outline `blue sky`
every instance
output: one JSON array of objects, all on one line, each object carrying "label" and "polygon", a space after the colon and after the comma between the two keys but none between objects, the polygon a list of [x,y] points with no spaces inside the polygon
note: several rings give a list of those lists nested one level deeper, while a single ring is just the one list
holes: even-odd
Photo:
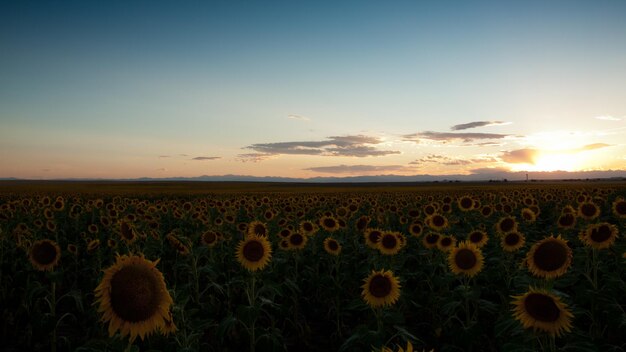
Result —
[{"label": "blue sky", "polygon": [[[0,145],[0,177],[99,177],[182,176],[236,174],[307,177],[328,174],[373,174],[471,173],[478,168],[541,170],[626,169],[624,139],[626,121],[626,1],[484,2],[435,1],[269,2],[50,1],[13,1],[0,4]],[[451,126],[482,121],[500,122],[453,132]],[[470,140],[449,133],[494,133]],[[423,132],[448,133],[437,137]]]}]

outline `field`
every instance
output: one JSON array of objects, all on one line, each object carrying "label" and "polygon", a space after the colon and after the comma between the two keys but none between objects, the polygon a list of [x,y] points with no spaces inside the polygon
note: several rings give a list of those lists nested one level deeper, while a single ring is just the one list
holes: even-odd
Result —
[{"label": "field", "polygon": [[312,351],[432,350],[437,351],[622,351],[626,349],[626,240],[626,182],[603,182],[357,185],[259,184],[255,183],[43,182],[1,181],[0,186],[0,337],[5,351]]}]

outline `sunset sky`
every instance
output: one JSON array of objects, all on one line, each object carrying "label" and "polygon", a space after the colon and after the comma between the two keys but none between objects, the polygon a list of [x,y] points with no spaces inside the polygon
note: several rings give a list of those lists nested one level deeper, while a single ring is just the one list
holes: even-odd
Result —
[{"label": "sunset sky", "polygon": [[398,1],[3,1],[0,5],[0,177],[38,178],[134,178],[238,174],[242,175],[302,177],[395,174],[471,174],[487,168],[526,171],[626,170],[626,1],[520,1],[516,2]]}]

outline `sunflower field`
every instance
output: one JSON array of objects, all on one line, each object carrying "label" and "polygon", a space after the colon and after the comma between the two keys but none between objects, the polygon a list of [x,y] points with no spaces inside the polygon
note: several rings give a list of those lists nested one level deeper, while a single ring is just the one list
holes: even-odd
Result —
[{"label": "sunflower field", "polygon": [[325,189],[302,188],[208,192],[120,192],[94,186],[88,193],[69,184],[61,188],[18,191],[5,186],[0,193],[0,337],[3,351],[473,351],[626,351],[626,188],[623,183],[600,183],[420,186],[397,189],[393,187]]}]

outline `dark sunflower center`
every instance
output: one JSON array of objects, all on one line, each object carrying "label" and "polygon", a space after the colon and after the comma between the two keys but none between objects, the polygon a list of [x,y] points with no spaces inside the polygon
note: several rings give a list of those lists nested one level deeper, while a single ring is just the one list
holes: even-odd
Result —
[{"label": "dark sunflower center", "polygon": [[514,228],[514,224],[515,224],[513,220],[509,218],[505,218],[500,224],[500,227],[502,231],[506,232],[510,231]]},{"label": "dark sunflower center", "polygon": [[569,226],[573,225],[575,217],[571,214],[563,214],[559,219],[559,224],[561,224],[561,226]]},{"label": "dark sunflower center", "polygon": [[412,228],[412,232],[416,234],[419,234],[420,233],[422,229],[421,226],[417,225],[413,225]]},{"label": "dark sunflower center", "polygon": [[430,234],[432,235],[428,235],[426,238],[427,243],[432,244],[436,244],[439,238],[439,236],[435,234]]},{"label": "dark sunflower center", "polygon": [[531,220],[533,216],[533,213],[529,211],[524,211],[522,215],[523,215],[524,219],[529,220]]},{"label": "dark sunflower center", "polygon": [[480,232],[476,231],[471,233],[469,238],[471,242],[475,243],[479,243],[483,238],[483,234]]},{"label": "dark sunflower center", "polygon": [[464,248],[459,250],[456,254],[454,259],[457,266],[463,270],[467,270],[471,269],[475,266],[477,262],[477,258],[474,252],[469,249]]},{"label": "dark sunflower center", "polygon": [[256,224],[254,228],[254,232],[255,234],[264,235],[266,234],[266,231],[265,226],[264,226],[260,224]]},{"label": "dark sunflower center", "polygon": [[438,227],[443,226],[445,222],[444,218],[441,216],[434,216],[432,220],[434,225]]},{"label": "dark sunflower center", "polygon": [[161,297],[159,290],[158,279],[153,271],[148,268],[130,265],[123,268],[112,276],[110,285],[111,289],[110,293],[112,310],[122,319],[128,322],[139,322],[148,319],[154,315],[158,310]]},{"label": "dark sunflower center", "polygon": [[472,200],[468,198],[464,198],[461,200],[461,204],[462,208],[467,209],[469,209],[473,204]]},{"label": "dark sunflower center", "polygon": [[485,216],[491,214],[491,209],[492,208],[486,207],[482,209],[482,214]]},{"label": "dark sunflower center", "polygon": [[293,245],[297,246],[302,244],[304,240],[303,236],[297,233],[294,234],[290,236],[290,241]]},{"label": "dark sunflower center", "polygon": [[367,224],[367,220],[363,218],[362,218],[358,220],[357,225],[357,229],[362,230]]},{"label": "dark sunflower center", "polygon": [[330,218],[326,218],[325,220],[324,218],[324,225],[329,228],[334,228],[336,224],[335,220]]},{"label": "dark sunflower center", "polygon": [[381,242],[383,247],[387,249],[394,249],[396,246],[398,242],[396,237],[393,235],[386,235],[383,237]]},{"label": "dark sunflower center", "polygon": [[391,292],[392,287],[390,279],[384,276],[380,275],[375,275],[371,280],[369,286],[369,290],[372,296],[378,298],[382,298],[388,296]]},{"label": "dark sunflower center", "polygon": [[55,246],[48,242],[44,242],[34,245],[33,250],[33,257],[37,263],[43,265],[47,265],[53,263],[57,256],[57,252]]},{"label": "dark sunflower center", "polygon": [[589,204],[584,204],[581,208],[581,210],[582,214],[588,217],[591,217],[595,215],[597,211],[596,207],[592,204],[591,204],[587,203]]},{"label": "dark sunflower center", "polygon": [[615,208],[617,213],[621,215],[625,215],[626,213],[626,201],[621,201],[617,203]]},{"label": "dark sunflower center", "polygon": [[560,316],[560,309],[552,298],[543,294],[537,293],[530,293],[524,301],[524,307],[526,312],[534,319],[544,322],[554,322],[558,320]]},{"label": "dark sunflower center", "polygon": [[594,242],[601,243],[607,241],[611,236],[611,229],[608,225],[604,224],[602,225],[601,225],[596,228],[591,232],[590,237]]},{"label": "dark sunflower center", "polygon": [[510,246],[512,246],[517,245],[520,241],[520,236],[516,233],[510,233],[505,236],[505,243]]},{"label": "dark sunflower center", "polygon": [[307,223],[302,224],[305,231],[309,232],[313,230],[313,226],[312,224],[307,222]]},{"label": "dark sunflower center", "polygon": [[377,231],[371,231],[369,234],[369,238],[371,242],[375,243],[379,240],[381,233]]},{"label": "dark sunflower center", "polygon": [[447,247],[451,245],[452,243],[452,239],[448,237],[442,238],[440,242],[443,247]]},{"label": "dark sunflower center", "polygon": [[338,248],[338,243],[335,241],[329,241],[328,244],[328,248],[332,251],[336,251]]},{"label": "dark sunflower center", "polygon": [[259,242],[254,240],[245,244],[243,250],[243,255],[248,261],[252,262],[256,262],[262,259],[264,254],[264,246]]},{"label": "dark sunflower center", "polygon": [[559,269],[566,263],[568,255],[567,248],[559,242],[549,241],[538,246],[533,256],[534,262],[536,266],[545,271],[551,271]]},{"label": "dark sunflower center", "polygon": [[214,243],[217,238],[216,234],[212,232],[208,232],[204,234],[204,239],[205,243],[209,244]]},{"label": "dark sunflower center", "polygon": [[122,223],[120,227],[121,233],[124,238],[129,239],[129,240],[134,238],[134,234],[131,227],[127,224],[126,223]]}]

